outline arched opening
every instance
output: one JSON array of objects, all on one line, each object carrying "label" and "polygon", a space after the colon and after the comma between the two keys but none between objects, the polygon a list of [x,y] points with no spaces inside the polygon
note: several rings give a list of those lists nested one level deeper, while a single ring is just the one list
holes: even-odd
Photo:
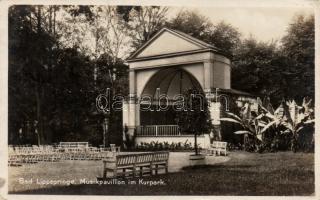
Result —
[{"label": "arched opening", "polygon": [[[176,125],[176,112],[173,107],[174,101],[177,101],[178,96],[188,89],[194,89],[199,91],[203,91],[201,86],[194,76],[185,70],[178,67],[173,68],[169,68],[161,70],[154,75],[150,79],[145,86],[141,95],[141,99],[140,106],[143,108],[151,108],[149,109],[140,109],[140,125]],[[147,99],[151,99],[151,104],[145,105],[143,100]],[[163,103],[169,106],[162,105]],[[165,107],[167,109],[161,109]]]}]

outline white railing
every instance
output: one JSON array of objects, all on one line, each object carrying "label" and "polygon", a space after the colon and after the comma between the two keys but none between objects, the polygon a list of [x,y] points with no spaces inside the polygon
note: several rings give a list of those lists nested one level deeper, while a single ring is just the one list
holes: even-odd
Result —
[{"label": "white railing", "polygon": [[85,148],[89,147],[89,143],[87,142],[60,142],[59,145],[59,147],[68,148],[66,147],[74,148],[78,148],[82,147]]},{"label": "white railing", "polygon": [[147,125],[143,126],[137,126],[137,136],[179,136],[181,135],[178,125]]}]

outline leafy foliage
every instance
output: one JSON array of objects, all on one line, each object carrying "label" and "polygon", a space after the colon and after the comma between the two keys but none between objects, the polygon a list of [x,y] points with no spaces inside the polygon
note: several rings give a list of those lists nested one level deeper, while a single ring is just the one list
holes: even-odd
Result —
[{"label": "leafy foliage", "polygon": [[[295,152],[298,148],[298,140],[301,132],[308,127],[313,126],[314,122],[313,110],[310,106],[311,100],[307,101],[305,97],[303,100],[302,106],[298,106],[294,100],[288,101],[284,104],[280,105],[276,110],[273,115],[269,112],[267,116],[272,120],[264,127],[264,131],[273,125],[276,125],[277,128],[282,126],[286,129],[280,133],[284,134],[288,133],[291,134],[291,150]],[[312,130],[308,133],[312,135],[314,134]]]},{"label": "leafy foliage", "polygon": [[314,48],[314,15],[308,17],[298,16],[289,26],[288,32],[279,45],[275,42],[269,42],[265,43],[259,42],[253,38],[243,40],[240,46],[236,49],[234,59],[232,65],[232,87],[241,90],[256,94],[260,94],[272,97],[272,105],[278,105],[284,99],[294,99],[299,102],[302,102],[303,97],[313,98],[314,94],[314,57],[315,53]]},{"label": "leafy foliage", "polygon": [[204,40],[208,39],[209,33],[213,25],[208,18],[196,12],[192,11],[180,11],[177,15],[177,16],[172,19],[169,23],[169,27],[180,31],[199,39]]},{"label": "leafy foliage", "polygon": [[275,43],[267,43],[257,42],[255,39],[251,38],[243,41],[235,54],[233,63],[232,64],[232,88],[238,89],[249,92],[254,94],[258,94],[275,97],[280,97],[275,101],[281,101],[284,95],[283,86],[286,80],[283,74],[283,69],[280,56]]},{"label": "leafy foliage", "polygon": [[122,7],[118,7],[118,12],[122,14],[122,16],[126,23],[126,27],[128,30],[128,34],[132,40],[132,45],[133,49],[136,49],[142,45],[147,41],[158,31],[163,28],[167,19],[168,7],[153,6],[135,7],[126,6]]},{"label": "leafy foliage", "polygon": [[237,29],[223,21],[221,21],[217,24],[213,24],[208,18],[194,11],[180,11],[172,20],[168,22],[167,26],[173,29],[178,30],[211,44],[220,49],[225,53],[232,57],[236,48],[237,48],[240,43],[240,37],[241,35]]},{"label": "leafy foliage", "polygon": [[197,136],[204,133],[208,133],[212,127],[209,110],[208,109],[208,103],[204,95],[204,94],[197,90],[191,89],[189,89],[184,92],[183,97],[184,95],[184,106],[183,110],[177,112],[177,119],[179,127],[181,131],[181,132],[194,134],[195,138],[195,154],[198,154],[197,141]]},{"label": "leafy foliage", "polygon": [[[57,23],[45,17],[50,15],[50,7],[34,6],[10,6],[9,25],[9,103],[9,143],[19,143],[26,144],[47,143],[63,141],[88,141],[95,145],[101,144],[102,127],[103,115],[95,113],[95,97],[108,87],[112,88],[114,92],[127,94],[127,67],[122,60],[109,53],[98,55],[97,61],[88,56],[88,52],[80,50],[76,44],[69,47],[61,45],[60,34],[59,30],[53,31],[53,24]],[[121,135],[121,112],[111,113],[109,141],[119,144]],[[79,18],[83,17],[84,8],[73,7],[72,15]],[[53,7],[57,10],[62,9],[67,10],[71,8]],[[90,11],[91,7],[86,10]]]},{"label": "leafy foliage", "polygon": [[[245,139],[248,139],[249,134],[253,139],[249,144],[251,148],[246,148],[247,150],[262,151],[268,146],[268,140],[271,140],[271,150],[278,150],[280,141],[280,138],[290,140],[290,147],[293,152],[297,151],[298,147],[299,139],[300,132],[305,129],[313,126],[314,121],[313,110],[310,106],[311,100],[307,101],[305,97],[303,100],[302,106],[297,105],[294,100],[283,103],[275,110],[274,110],[269,101],[264,101],[263,104],[259,98],[258,101],[259,109],[251,113],[249,104],[247,102],[242,108],[240,112],[240,117],[232,113],[226,113],[230,118],[221,118],[220,120],[222,121],[240,124],[243,129],[233,132],[236,134],[240,134],[245,135]],[[308,135],[312,135],[312,140],[313,138],[314,130],[310,129]],[[314,141],[309,141],[309,150],[312,146]],[[289,134],[289,137],[282,137]],[[268,132],[271,128],[272,132]]]},{"label": "leafy foliage", "polygon": [[221,118],[220,120],[222,121],[234,123],[241,125],[242,129],[234,132],[235,134],[244,135],[244,139],[248,140],[248,139],[252,138],[252,143],[253,141],[252,148],[250,146],[249,148],[247,143],[245,143],[245,148],[248,150],[255,150],[257,149],[257,145],[262,142],[263,138],[262,139],[262,134],[263,132],[261,127],[265,127],[265,123],[261,121],[262,115],[258,115],[256,114],[255,116],[252,115],[249,103],[245,103],[245,105],[241,108],[240,115],[241,116],[238,116],[232,113],[228,112],[226,114],[230,117],[226,118]]},{"label": "leafy foliage", "polygon": [[301,103],[302,98],[306,96],[310,98],[314,98],[315,78],[314,72],[315,70],[315,29],[314,16],[312,15],[306,17],[298,15],[290,25],[286,36],[282,40],[282,46],[281,50],[283,54],[287,60],[286,66],[283,66],[285,70],[287,80],[290,85],[290,89],[287,90],[287,95],[295,99],[299,99]]}]

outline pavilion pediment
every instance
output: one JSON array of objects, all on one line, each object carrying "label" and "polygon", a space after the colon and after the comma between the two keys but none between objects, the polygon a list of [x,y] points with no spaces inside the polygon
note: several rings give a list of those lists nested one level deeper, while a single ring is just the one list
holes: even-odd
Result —
[{"label": "pavilion pediment", "polygon": [[200,50],[208,48],[212,48],[212,46],[181,32],[165,28],[164,28],[153,37],[133,54],[129,59],[142,58],[155,56],[172,54],[177,53]]}]

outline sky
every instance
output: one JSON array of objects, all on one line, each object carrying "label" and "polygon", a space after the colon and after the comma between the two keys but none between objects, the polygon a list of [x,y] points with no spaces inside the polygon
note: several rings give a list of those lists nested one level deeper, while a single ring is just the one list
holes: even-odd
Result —
[{"label": "sky", "polygon": [[294,17],[298,14],[306,15],[307,16],[314,13],[313,9],[309,7],[300,7],[294,6],[296,7],[170,7],[170,13],[169,17],[176,15],[179,11],[184,10],[191,10],[196,11],[200,14],[205,16],[209,18],[214,24],[223,20],[228,23],[237,28],[242,35],[245,39],[251,35],[255,38],[261,41],[267,42],[273,40],[279,40],[285,35],[289,25]]}]

